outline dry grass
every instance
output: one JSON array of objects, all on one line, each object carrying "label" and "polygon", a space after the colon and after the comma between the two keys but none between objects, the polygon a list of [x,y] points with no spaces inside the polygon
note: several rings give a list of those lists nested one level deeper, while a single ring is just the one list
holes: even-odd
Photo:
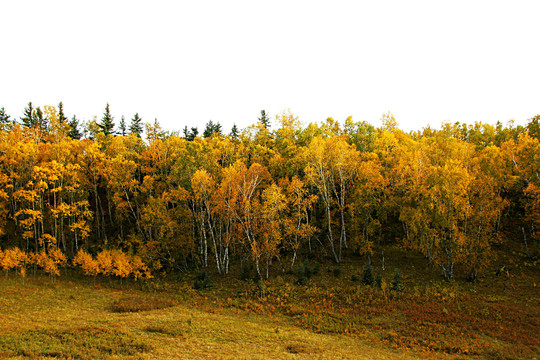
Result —
[{"label": "dry grass", "polygon": [[197,292],[186,286],[180,295],[187,299],[173,307],[135,312],[110,312],[110,303],[129,297],[168,298],[168,293],[155,293],[150,297],[146,293],[134,294],[134,289],[122,290],[105,287],[99,288],[78,282],[73,283],[59,278],[54,284],[43,278],[27,278],[23,285],[18,277],[1,278],[0,286],[0,358],[115,359],[266,359],[375,359],[416,358],[406,352],[383,348],[346,336],[315,333],[291,323],[286,317],[261,315],[243,311],[238,312],[222,308],[206,311],[204,306],[196,306],[197,301],[204,301],[204,296],[197,297]]},{"label": "dry grass", "polygon": [[[116,358],[140,359],[398,359],[430,358],[438,359],[540,359],[540,301],[537,287],[540,283],[538,267],[513,263],[509,276],[488,275],[475,284],[460,282],[444,282],[426,268],[423,258],[408,256],[406,268],[400,266],[404,274],[405,291],[400,294],[365,286],[351,280],[352,275],[361,276],[364,261],[348,261],[341,265],[341,277],[334,277],[334,265],[323,265],[319,274],[310,279],[302,286],[296,285],[294,274],[281,274],[265,284],[265,298],[259,298],[260,290],[254,282],[241,281],[235,273],[225,277],[212,276],[212,288],[198,291],[191,287],[195,276],[184,275],[185,282],[158,280],[142,284],[116,284],[107,280],[92,286],[74,276],[50,282],[47,277],[28,278],[23,281],[17,276],[0,277],[0,357],[27,358],[101,359]],[[404,262],[398,250],[387,249],[386,253],[387,271],[382,274],[388,281],[395,266]],[[376,267],[379,260],[376,256],[372,258]]]},{"label": "dry grass", "polygon": [[146,311],[161,309],[170,307],[174,306],[178,304],[176,300],[171,299],[152,297],[147,297],[132,295],[130,296],[126,296],[114,301],[110,306],[110,311],[118,313],[124,313]]}]

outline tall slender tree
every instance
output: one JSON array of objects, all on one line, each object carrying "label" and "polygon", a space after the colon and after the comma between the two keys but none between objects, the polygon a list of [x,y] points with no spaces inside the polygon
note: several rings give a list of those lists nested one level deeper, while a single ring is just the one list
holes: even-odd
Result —
[{"label": "tall slender tree", "polygon": [[119,132],[121,136],[125,136],[127,133],[127,129],[124,115],[122,115],[119,125]]},{"label": "tall slender tree", "polygon": [[203,137],[206,138],[210,137],[215,134],[221,135],[222,133],[222,127],[220,123],[219,122],[215,123],[211,120],[206,124],[203,134]]},{"label": "tall slender tree", "polygon": [[34,109],[32,103],[33,102],[29,102],[27,106],[23,111],[23,117],[21,118],[21,122],[23,126],[27,127],[31,127],[35,126],[34,115]]},{"label": "tall slender tree", "polygon": [[143,131],[142,120],[137,112],[132,119],[131,121],[130,128],[129,126],[130,133],[134,134],[140,138]]},{"label": "tall slender tree", "polygon": [[238,126],[237,128],[236,124],[233,124],[232,128],[231,129],[230,136],[233,140],[237,140],[239,136]]},{"label": "tall slender tree", "polygon": [[35,125],[39,127],[42,131],[45,131],[47,129],[48,123],[48,119],[44,116],[43,112],[40,107],[37,107],[35,111]]},{"label": "tall slender tree", "polygon": [[68,132],[68,136],[73,139],[78,140],[82,137],[82,135],[79,129],[79,121],[76,117],[74,114],[70,122],[69,123],[70,129]]},{"label": "tall slender tree", "polygon": [[7,127],[11,122],[10,120],[10,116],[7,114],[4,107],[3,106],[0,110],[0,125],[2,128],[3,129]]},{"label": "tall slender tree", "polygon": [[68,119],[65,115],[63,107],[63,103],[61,102],[59,102],[58,107],[58,121],[62,124],[67,124],[68,120]]},{"label": "tall slender tree", "polygon": [[114,135],[114,119],[110,112],[109,103],[107,103],[101,122],[98,124],[100,131],[104,133],[106,135]]},{"label": "tall slender tree", "polygon": [[263,124],[266,129],[269,129],[271,125],[270,123],[270,119],[267,114],[265,110],[261,110],[261,115],[258,119],[258,121],[262,124]]}]

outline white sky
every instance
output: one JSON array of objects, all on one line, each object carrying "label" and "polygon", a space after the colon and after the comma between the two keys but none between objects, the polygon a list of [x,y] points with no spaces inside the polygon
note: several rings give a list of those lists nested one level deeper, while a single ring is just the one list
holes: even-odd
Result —
[{"label": "white sky", "polygon": [[118,1],[0,1],[0,103],[10,115],[20,117],[27,102],[31,101],[36,105],[54,105],[63,100],[67,116],[75,114],[82,120],[101,115],[108,101],[117,124],[122,114],[129,120],[137,111],[146,122],[157,118],[166,130],[181,130],[185,125],[203,127],[208,120],[220,121],[227,133],[234,122],[241,128],[254,123],[263,108],[273,117],[287,107],[305,123],[322,121],[330,116],[342,121],[351,114],[356,121],[366,120],[378,127],[382,113],[391,110],[403,130],[419,129],[429,124],[437,128],[444,120],[467,122],[481,121],[491,123],[513,119],[520,125],[540,112],[540,1],[433,1],[233,1]]}]

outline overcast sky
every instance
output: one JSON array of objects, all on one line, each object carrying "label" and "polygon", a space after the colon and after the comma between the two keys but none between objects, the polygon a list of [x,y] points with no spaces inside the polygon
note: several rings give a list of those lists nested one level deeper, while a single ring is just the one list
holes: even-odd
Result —
[{"label": "overcast sky", "polygon": [[329,117],[342,121],[351,114],[356,121],[365,120],[378,126],[383,113],[391,110],[403,130],[419,129],[429,124],[437,128],[442,121],[504,123],[513,118],[519,125],[540,112],[540,1],[401,1],[222,1],[40,1],[0,1],[0,103],[10,115],[20,117],[27,102],[31,101],[36,105],[55,105],[62,100],[68,116],[75,114],[83,120],[100,117],[108,101],[117,124],[123,114],[129,120],[137,111],[146,122],[157,118],[166,130],[179,130],[185,126],[203,126],[209,120],[220,121],[227,132],[234,122],[241,128],[254,123],[263,108],[273,116],[288,108],[305,123],[321,121]]}]

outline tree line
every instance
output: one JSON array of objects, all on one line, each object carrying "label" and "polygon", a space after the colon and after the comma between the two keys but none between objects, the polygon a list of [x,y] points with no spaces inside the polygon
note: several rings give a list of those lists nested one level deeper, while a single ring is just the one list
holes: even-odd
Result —
[{"label": "tree line", "polygon": [[197,128],[184,129],[182,134],[164,132],[158,122],[146,123],[136,113],[128,126],[123,116],[117,130],[108,104],[101,119],[87,122],[82,129],[75,115],[70,121],[64,114],[63,104],[34,108],[30,102],[17,122],[0,108],[0,250],[17,248],[33,254],[64,253],[68,259],[86,260],[89,271],[106,273],[92,262],[92,256],[111,251],[140,259],[135,267],[169,272],[211,267],[226,275],[233,266],[252,262],[259,276],[268,278],[273,271],[293,270],[301,259],[315,256],[339,263],[347,256],[361,255],[368,259],[381,245],[396,244],[407,250],[421,252],[446,279],[458,275],[474,280],[494,260],[494,248],[513,238],[519,240],[527,257],[538,256],[538,228],[540,221],[540,170],[539,116],[531,118],[527,126],[449,123],[442,124],[441,129],[428,128],[408,133],[401,130],[391,113],[383,114],[381,128],[347,118],[342,125],[330,117],[320,124],[312,123],[305,126],[288,110],[275,117],[275,130],[264,110],[253,125],[241,130],[235,126],[227,136],[218,122],[208,122],[201,138]]}]

